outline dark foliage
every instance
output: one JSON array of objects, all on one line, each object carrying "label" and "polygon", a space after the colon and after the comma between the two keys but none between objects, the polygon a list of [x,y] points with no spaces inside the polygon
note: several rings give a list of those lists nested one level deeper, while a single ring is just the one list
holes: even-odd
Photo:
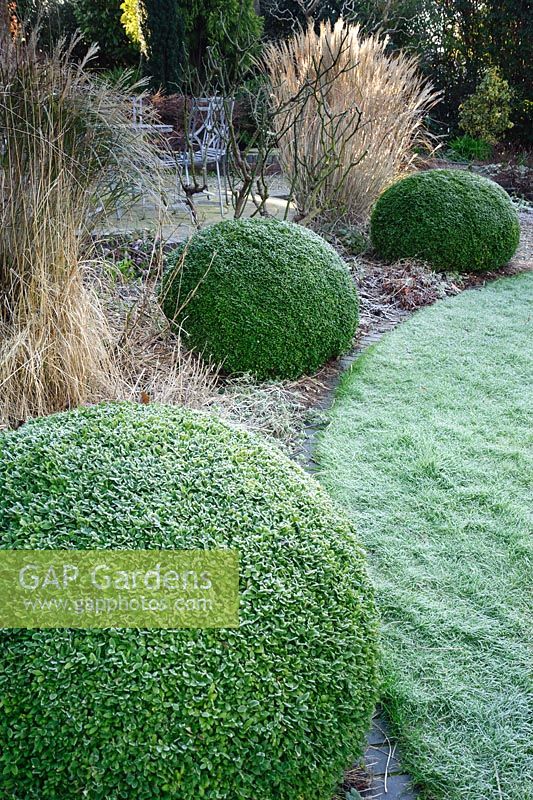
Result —
[{"label": "dark foliage", "polygon": [[98,61],[101,66],[110,67],[117,64],[134,64],[138,57],[135,47],[129,42],[121,21],[120,0],[71,0],[64,5],[70,6],[77,24],[83,36],[86,47],[95,42],[99,45]]},{"label": "dark foliage", "polygon": [[[18,0],[14,3],[19,21],[30,29],[34,29],[39,19],[40,26],[39,43],[44,50],[51,50],[61,37],[74,35],[79,26],[74,11],[74,3],[50,0],[45,5],[37,0]],[[78,49],[81,55],[81,47]]]},{"label": "dark foliage", "polygon": [[143,29],[147,52],[147,67],[153,88],[162,89],[168,92],[175,91],[182,77],[184,64],[184,39],[185,31],[183,17],[175,0],[143,0],[146,14]]},{"label": "dark foliage", "polygon": [[250,41],[259,40],[262,29],[262,22],[254,8],[254,0],[178,0],[178,5],[183,18],[186,36],[185,48],[190,65],[202,75],[208,50],[212,51],[213,58],[223,59],[227,65],[240,60],[238,59],[243,46],[248,48]]}]

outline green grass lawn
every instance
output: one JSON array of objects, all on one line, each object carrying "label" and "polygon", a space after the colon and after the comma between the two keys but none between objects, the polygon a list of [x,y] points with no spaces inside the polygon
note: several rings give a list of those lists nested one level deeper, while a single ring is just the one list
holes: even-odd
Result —
[{"label": "green grass lawn", "polygon": [[322,480],[335,498],[348,509],[367,548],[383,620],[384,703],[402,747],[404,765],[422,788],[422,797],[444,800],[525,800],[533,797],[532,751],[533,637],[533,529],[530,511],[533,504],[533,274],[524,274],[464,293],[419,312],[361,357],[341,383],[328,427],[317,446]]}]

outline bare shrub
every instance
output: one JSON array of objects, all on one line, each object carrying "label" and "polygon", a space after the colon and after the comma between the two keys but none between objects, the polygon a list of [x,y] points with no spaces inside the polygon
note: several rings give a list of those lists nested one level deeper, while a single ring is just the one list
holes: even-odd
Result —
[{"label": "bare shrub", "polygon": [[86,286],[80,264],[90,248],[89,234],[102,213],[122,197],[129,197],[132,190],[157,193],[157,156],[155,148],[131,128],[130,103],[122,94],[120,85],[111,86],[90,74],[85,67],[95,51],[90,51],[84,63],[74,64],[70,57],[77,40],[68,45],[60,43],[49,57],[39,52],[36,31],[27,40],[4,37],[0,54],[0,424],[15,424],[32,417],[71,407],[105,394],[117,378],[109,350],[111,335],[94,293]]},{"label": "bare shrub", "polygon": [[263,64],[271,82],[272,118],[278,137],[281,164],[291,183],[299,217],[304,220],[319,213],[346,217],[355,221],[364,221],[374,200],[400,173],[409,169],[415,157],[414,147],[429,140],[423,126],[424,118],[439,96],[418,71],[416,59],[400,53],[392,55],[387,52],[387,38],[378,34],[364,37],[359,25],[349,25],[340,19],[334,26],[324,22],[317,33],[312,22],[288,40],[266,44]]}]

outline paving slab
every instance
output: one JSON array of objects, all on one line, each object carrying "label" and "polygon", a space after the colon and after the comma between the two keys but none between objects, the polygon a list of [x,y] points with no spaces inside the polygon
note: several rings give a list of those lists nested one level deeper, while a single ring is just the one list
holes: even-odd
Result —
[{"label": "paving slab", "polygon": [[396,753],[396,745],[387,742],[379,745],[369,745],[365,752],[364,761],[367,771],[372,775],[376,777],[388,774],[396,774],[402,771],[400,763]]},{"label": "paving slab", "polygon": [[395,774],[377,778],[373,782],[371,787],[360,792],[361,797],[367,800],[416,800],[417,796],[416,792],[413,790],[409,776],[402,774]]},{"label": "paving slab", "polygon": [[387,743],[390,741],[391,737],[390,730],[387,721],[379,714],[372,719],[372,726],[367,737],[367,741],[368,745],[373,745]]}]

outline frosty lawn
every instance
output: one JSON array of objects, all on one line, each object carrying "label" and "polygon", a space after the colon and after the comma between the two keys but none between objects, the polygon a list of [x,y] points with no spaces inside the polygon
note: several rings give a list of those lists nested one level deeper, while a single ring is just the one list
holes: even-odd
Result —
[{"label": "frosty lawn", "polygon": [[329,425],[318,446],[324,484],[350,512],[369,554],[383,620],[384,701],[401,744],[404,764],[431,800],[525,800],[533,797],[531,761],[527,754],[531,741],[532,638],[532,543],[530,510],[533,478],[531,423],[533,364],[533,275],[527,273],[442,302],[415,315],[362,357],[342,381]]}]

